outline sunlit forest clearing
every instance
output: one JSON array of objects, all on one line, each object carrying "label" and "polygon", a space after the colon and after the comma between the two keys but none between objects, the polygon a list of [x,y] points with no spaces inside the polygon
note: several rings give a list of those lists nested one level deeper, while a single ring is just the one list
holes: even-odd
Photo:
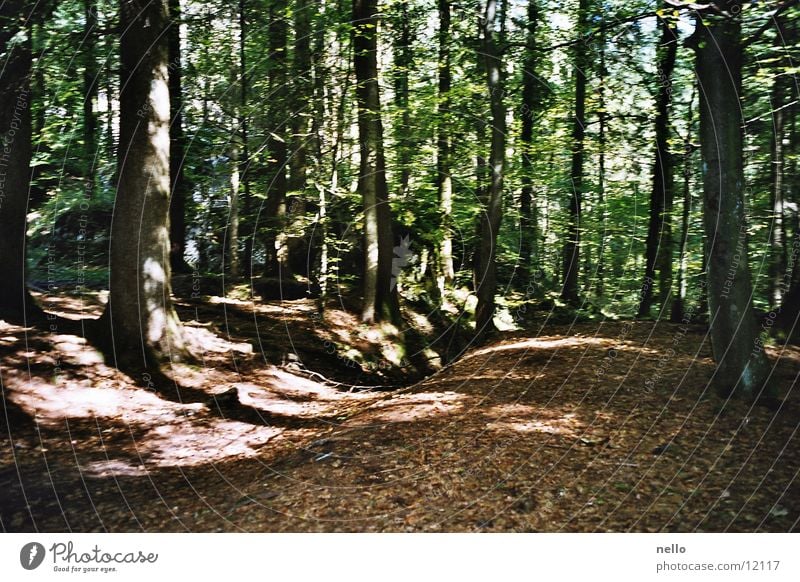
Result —
[{"label": "sunlit forest clearing", "polygon": [[4,531],[466,531],[470,532],[635,531],[797,531],[800,527],[800,456],[798,452],[800,349],[800,148],[797,130],[800,2],[550,0],[237,0],[11,0],[0,5],[0,379],[3,409],[0,419],[0,525]]}]

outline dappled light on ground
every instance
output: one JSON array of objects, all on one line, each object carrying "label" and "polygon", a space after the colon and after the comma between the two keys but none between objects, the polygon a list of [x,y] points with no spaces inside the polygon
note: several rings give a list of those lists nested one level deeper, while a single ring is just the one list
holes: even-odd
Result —
[{"label": "dappled light on ground", "polygon": [[[715,399],[704,390],[713,370],[704,329],[649,322],[612,322],[551,327],[536,338],[516,331],[469,353],[463,359],[418,383],[398,391],[369,390],[327,381],[313,372],[313,349],[325,337],[344,338],[342,329],[318,327],[308,304],[300,300],[285,310],[275,303],[250,311],[247,303],[226,303],[228,335],[206,323],[224,306],[198,303],[189,334],[204,347],[200,362],[170,365],[171,385],[150,386],[148,378],[127,376],[104,362],[103,356],[80,336],[1,324],[2,385],[13,429],[4,428],[15,444],[3,451],[1,483],[9,493],[0,510],[5,528],[135,531],[220,531],[721,531],[788,531],[800,514],[797,445],[798,408],[796,387],[800,349],[769,347],[775,368],[772,376],[786,400],[778,411]],[[288,358],[286,347],[266,354],[249,349],[291,323],[296,317],[301,357]]]}]

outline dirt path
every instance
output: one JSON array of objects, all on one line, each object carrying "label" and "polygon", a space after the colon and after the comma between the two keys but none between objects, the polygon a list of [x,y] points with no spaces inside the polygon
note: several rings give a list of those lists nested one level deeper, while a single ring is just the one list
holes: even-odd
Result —
[{"label": "dirt path", "polygon": [[[506,335],[413,387],[394,392],[352,391],[293,372],[292,360],[283,368],[265,364],[261,354],[248,354],[240,345],[210,341],[204,367],[177,366],[181,387],[172,399],[161,397],[110,367],[77,335],[42,333],[6,325],[0,330],[3,390],[8,404],[2,428],[0,526],[9,531],[510,531],[786,531],[799,529],[800,503],[797,376],[800,369],[800,349],[772,350],[775,384],[787,398],[779,411],[722,401],[705,391],[713,369],[703,328],[644,322],[567,325]],[[212,397],[235,388],[240,404],[216,403]],[[230,322],[239,333],[246,323]]]}]

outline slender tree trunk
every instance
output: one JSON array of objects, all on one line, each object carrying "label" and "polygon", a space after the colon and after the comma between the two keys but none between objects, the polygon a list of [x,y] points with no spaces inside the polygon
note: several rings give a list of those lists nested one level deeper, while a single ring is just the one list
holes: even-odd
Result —
[{"label": "slender tree trunk", "polygon": [[440,266],[439,264],[440,277],[439,288],[442,293],[447,285],[452,284],[454,277],[452,234],[453,187],[450,162],[451,140],[450,130],[451,102],[450,94],[452,81],[450,46],[452,41],[450,37],[451,17],[451,0],[438,0],[439,19],[438,46],[439,50],[438,61],[438,83],[437,162],[437,187],[440,217],[441,241],[439,251]]},{"label": "slender tree trunk", "polygon": [[673,301],[671,315],[671,322],[680,322],[684,319],[687,291],[688,244],[690,211],[692,202],[691,191],[692,157],[693,149],[692,140],[694,133],[693,104],[695,97],[695,87],[693,86],[687,113],[687,130],[684,142],[683,177],[683,194],[680,241],[677,278],[676,284],[678,292]]},{"label": "slender tree trunk", "polygon": [[0,318],[9,321],[25,323],[33,319],[40,319],[42,315],[26,288],[26,219],[31,170],[31,104],[30,79],[32,63],[30,39],[11,42],[19,31],[18,26],[25,20],[19,15],[28,14],[34,8],[27,2],[18,0],[4,2],[0,7],[0,54],[4,55],[0,69],[0,191],[0,270],[4,276],[0,288]]},{"label": "slender tree trunk", "polygon": [[[595,290],[598,297],[602,297],[604,293],[605,248],[607,223],[607,213],[605,200],[606,144],[607,140],[606,133],[607,116],[606,105],[606,80],[608,73],[606,66],[606,40],[605,29],[604,27],[599,39],[600,49],[598,104],[598,120],[599,124],[598,137],[598,207],[601,217],[601,222],[599,230],[599,242]],[[606,26],[604,18],[600,24]]]},{"label": "slender tree trunk", "polygon": [[84,14],[86,30],[83,46],[83,59],[84,63],[83,82],[83,94],[84,163],[86,170],[85,178],[86,182],[85,192],[90,199],[94,196],[96,172],[97,146],[96,134],[97,130],[97,118],[95,110],[95,104],[97,99],[98,71],[96,60],[95,48],[98,20],[96,4],[95,0],[84,0]]},{"label": "slender tree trunk", "polygon": [[674,194],[672,158],[669,148],[669,109],[672,95],[671,80],[677,53],[677,38],[670,22],[663,17],[658,20],[661,31],[659,46],[658,76],[659,88],[656,108],[655,129],[656,136],[653,187],[651,191],[650,212],[646,249],[644,281],[642,283],[638,316],[643,317],[649,315],[653,300],[653,289],[655,282],[656,271],[658,267],[659,297],[662,302],[667,301],[671,284],[672,251],[671,216]]},{"label": "slender tree trunk", "polygon": [[[585,120],[585,105],[588,59],[588,49],[583,41],[575,46],[575,110],[572,134],[572,154],[571,171],[572,191],[570,195],[569,214],[563,261],[563,285],[561,297],[566,303],[573,305],[578,304],[578,275],[580,267],[580,256],[581,206],[583,182]],[[580,0],[578,12],[578,34],[583,36],[588,30],[589,0]]]},{"label": "slender tree trunk", "polygon": [[[244,217],[244,235],[243,254],[241,263],[244,267],[244,276],[249,280],[253,275],[253,251],[255,236],[255,229],[252,218],[252,207],[251,184],[249,172],[251,161],[249,143],[249,75],[246,46],[247,36],[247,7],[246,0],[239,0],[239,29],[240,33],[238,49],[239,55],[239,78],[240,90],[239,94],[238,123],[240,129],[241,145],[241,153],[239,161],[239,172],[240,186],[237,192],[237,199],[235,212],[237,221],[236,230],[236,236],[237,242],[241,237],[242,229],[238,223],[240,203]],[[236,248],[238,257],[238,243]]]},{"label": "slender tree trunk", "polygon": [[532,266],[530,261],[535,254],[537,238],[537,228],[533,195],[533,164],[531,158],[531,151],[533,144],[533,136],[534,116],[536,108],[536,85],[537,47],[536,38],[539,15],[536,0],[528,0],[525,54],[522,75],[522,105],[520,113],[521,121],[521,147],[522,187],[520,195],[520,267],[522,284],[526,287],[530,280]]},{"label": "slender tree trunk", "polygon": [[487,0],[483,22],[483,46],[492,119],[490,161],[489,159],[490,177],[486,206],[482,209],[480,255],[478,274],[476,318],[476,335],[480,337],[494,329],[493,319],[495,310],[497,237],[502,217],[503,184],[505,160],[506,114],[503,98],[504,83],[501,58],[496,39],[495,23],[497,7],[497,0]]},{"label": "slender tree trunk", "polygon": [[169,219],[170,180],[169,147],[170,109],[168,79],[168,8],[166,0],[121,0],[121,37],[120,44],[121,66],[119,180],[111,229],[110,292],[105,315],[111,325],[113,348],[118,365],[152,367],[163,361],[175,361],[187,355],[180,323],[171,301]]},{"label": "slender tree trunk", "polygon": [[180,29],[181,11],[180,0],[169,0],[170,19],[169,36],[169,81],[171,116],[170,133],[170,171],[171,187],[170,210],[170,260],[173,273],[190,271],[184,257],[186,245],[186,198],[189,193],[183,169],[185,160],[186,142],[183,127],[183,98]]},{"label": "slender tree trunk", "polygon": [[408,193],[411,174],[412,150],[412,140],[413,136],[411,114],[409,107],[409,74],[414,64],[413,59],[411,25],[409,18],[408,1],[403,1],[399,7],[400,13],[398,19],[399,28],[394,49],[395,66],[394,77],[394,85],[395,101],[400,113],[401,122],[395,125],[395,138],[397,150],[397,162],[399,174],[399,197],[405,197]]},{"label": "slender tree trunk", "polygon": [[[771,141],[771,195],[772,225],[769,273],[770,273],[770,301],[773,306],[780,306],[782,299],[784,271],[786,267],[786,253],[784,215],[784,149],[783,142],[785,131],[785,112],[783,108],[785,101],[785,84],[783,76],[778,74],[773,82],[772,95],[770,105],[774,112],[772,116],[773,122],[773,135]],[[779,48],[785,41],[786,28],[779,18],[776,23],[777,30],[776,43]]]},{"label": "slender tree trunk", "polygon": [[[745,215],[742,126],[741,119],[741,78],[743,54],[740,19],[705,13],[701,20],[698,16],[695,42],[697,77],[700,84],[700,132],[704,171],[704,221],[708,247],[708,295],[710,311],[710,332],[716,369],[713,381],[718,393],[726,396],[732,394],[750,398],[758,397],[764,387],[768,366],[752,305],[752,286],[748,262],[748,247]],[[738,15],[742,1],[728,1],[721,8]]]},{"label": "slender tree trunk", "polygon": [[356,93],[360,147],[360,166],[358,187],[363,199],[365,215],[364,220],[365,241],[364,298],[361,320],[368,323],[384,320],[399,321],[399,307],[396,289],[392,281],[393,240],[383,145],[383,131],[381,119],[377,61],[377,38],[378,13],[376,0],[353,0],[353,34],[354,68],[357,82]]}]

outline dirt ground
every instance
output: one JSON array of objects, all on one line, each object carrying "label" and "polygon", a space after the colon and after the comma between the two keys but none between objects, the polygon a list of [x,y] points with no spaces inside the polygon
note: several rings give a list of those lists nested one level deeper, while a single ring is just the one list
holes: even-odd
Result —
[{"label": "dirt ground", "polygon": [[[543,327],[504,334],[422,381],[400,390],[355,387],[336,381],[324,345],[358,324],[345,318],[321,330],[314,304],[300,300],[254,307],[245,302],[181,306],[181,316],[207,348],[201,365],[174,365],[174,394],[155,393],[144,380],[129,377],[112,367],[79,334],[57,329],[50,333],[0,323],[0,370],[5,408],[0,424],[0,527],[6,531],[277,531],[800,531],[800,399],[797,395],[800,348],[770,348],[773,382],[784,401],[775,409],[719,399],[707,387],[713,371],[706,328],[665,323],[612,321]],[[96,316],[100,303],[67,301],[55,307],[64,317]]]}]

